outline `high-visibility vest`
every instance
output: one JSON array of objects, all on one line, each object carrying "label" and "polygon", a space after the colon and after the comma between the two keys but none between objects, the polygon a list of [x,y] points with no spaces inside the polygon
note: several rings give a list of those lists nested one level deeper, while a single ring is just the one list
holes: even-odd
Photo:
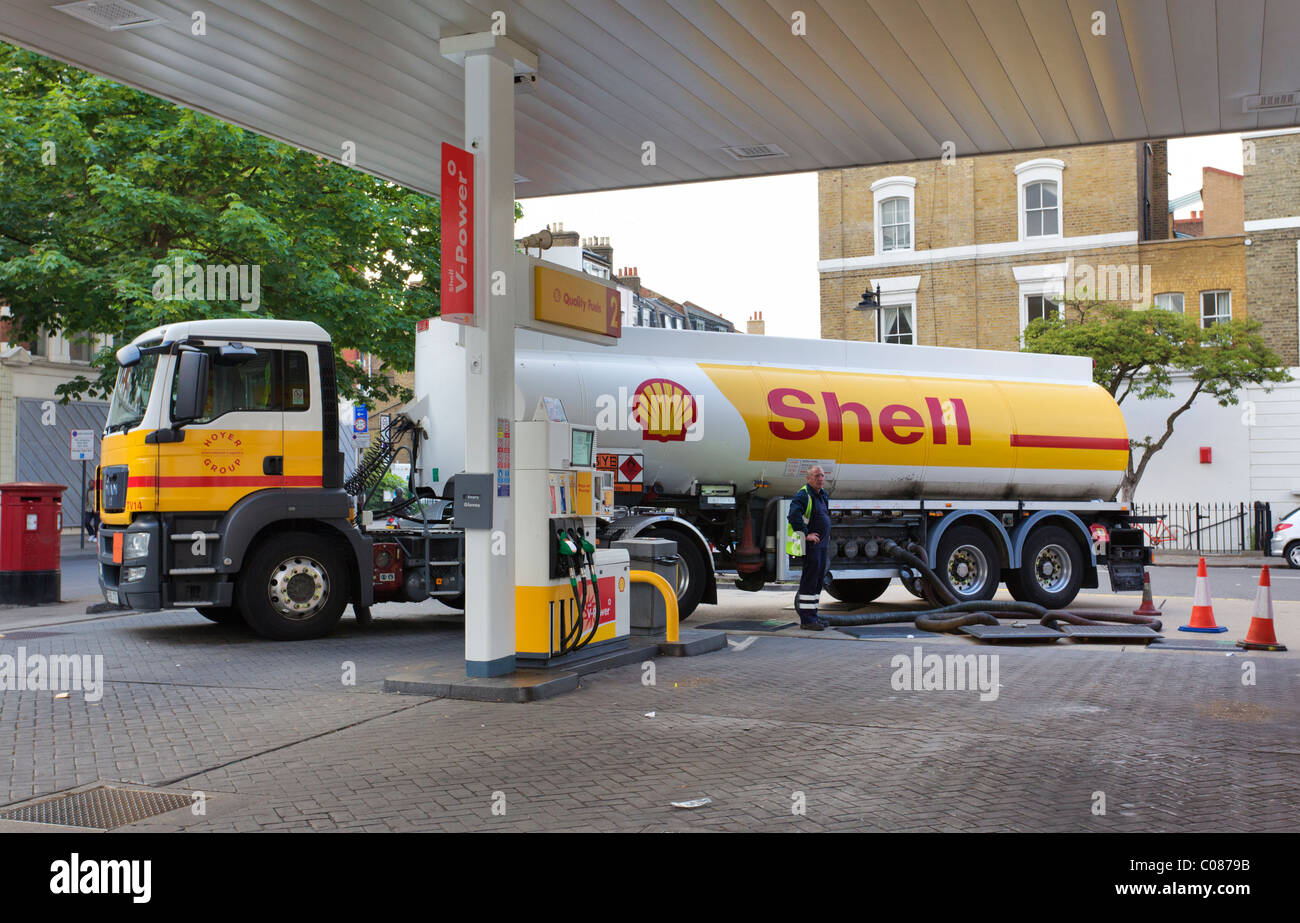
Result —
[{"label": "high-visibility vest", "polygon": [[[804,535],[795,531],[791,523],[786,519],[786,554],[791,557],[801,557],[805,555]],[[800,492],[807,493],[807,505],[804,514],[805,525],[809,524],[811,514],[813,507],[813,499],[810,491],[806,488],[801,488]]]}]

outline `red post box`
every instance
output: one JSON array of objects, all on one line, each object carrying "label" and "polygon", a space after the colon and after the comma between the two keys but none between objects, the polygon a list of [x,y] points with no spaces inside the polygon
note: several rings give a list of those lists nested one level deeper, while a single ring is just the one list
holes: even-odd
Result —
[{"label": "red post box", "polygon": [[59,602],[61,587],[60,569],[62,517],[61,496],[66,487],[60,484],[19,482],[0,485],[0,604],[31,604]]}]

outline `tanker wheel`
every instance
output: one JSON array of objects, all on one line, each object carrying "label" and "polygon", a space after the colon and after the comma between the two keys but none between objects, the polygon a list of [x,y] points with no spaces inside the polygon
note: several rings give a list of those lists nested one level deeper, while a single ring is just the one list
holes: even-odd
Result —
[{"label": "tanker wheel", "polygon": [[981,530],[972,526],[956,525],[944,532],[938,546],[934,569],[940,578],[960,601],[980,601],[992,599],[997,590],[1000,573],[999,557],[992,540]]},{"label": "tanker wheel", "polygon": [[872,602],[881,596],[889,586],[892,578],[866,578],[848,579],[843,578],[834,580],[826,590],[832,597],[841,602],[856,604],[864,604]]},{"label": "tanker wheel", "polygon": [[303,640],[322,637],[334,628],[349,602],[349,576],[345,562],[336,544],[312,533],[291,532],[274,535],[259,545],[245,565],[236,589],[238,603],[248,623],[258,633],[273,640]]},{"label": "tanker wheel", "polygon": [[1008,576],[1007,585],[1013,597],[1018,600],[1037,604],[1049,609],[1062,609],[1074,601],[1081,587],[1084,568],[1083,556],[1078,542],[1062,527],[1048,525],[1036,528],[1028,537],[1022,551],[1022,565]]},{"label": "tanker wheel", "polygon": [[665,530],[649,530],[644,537],[665,539],[676,541],[679,559],[677,588],[678,610],[679,622],[688,619],[699,605],[707,583],[708,565],[703,555],[693,541],[679,533]]},{"label": "tanker wheel", "polygon": [[451,596],[438,596],[433,598],[444,605],[454,609],[463,611],[465,606],[465,593],[461,593]]},{"label": "tanker wheel", "polygon": [[206,606],[204,607],[195,607],[196,611],[205,618],[213,622],[224,625],[242,625],[246,622],[237,606]]}]

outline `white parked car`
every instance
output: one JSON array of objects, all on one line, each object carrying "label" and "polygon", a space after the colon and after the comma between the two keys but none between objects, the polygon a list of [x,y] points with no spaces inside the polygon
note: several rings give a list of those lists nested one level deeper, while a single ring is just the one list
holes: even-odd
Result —
[{"label": "white parked car", "polygon": [[1300,507],[1289,513],[1275,525],[1270,548],[1272,555],[1284,557],[1291,568],[1300,568]]}]

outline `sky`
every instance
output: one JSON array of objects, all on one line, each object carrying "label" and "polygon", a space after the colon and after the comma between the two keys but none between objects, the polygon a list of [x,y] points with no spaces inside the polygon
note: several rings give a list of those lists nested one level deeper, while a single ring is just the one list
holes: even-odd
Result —
[{"label": "sky", "polygon": [[[642,284],[678,302],[689,300],[732,321],[740,330],[755,312],[762,312],[768,336],[820,337],[820,302],[818,272],[817,173],[804,173],[632,190],[522,199],[524,217],[515,228],[519,237],[557,223],[583,237],[609,237],[615,270],[628,266],[638,267]],[[1202,165],[1242,172],[1241,135],[1231,134],[1169,141],[1169,198],[1200,188]]]}]

